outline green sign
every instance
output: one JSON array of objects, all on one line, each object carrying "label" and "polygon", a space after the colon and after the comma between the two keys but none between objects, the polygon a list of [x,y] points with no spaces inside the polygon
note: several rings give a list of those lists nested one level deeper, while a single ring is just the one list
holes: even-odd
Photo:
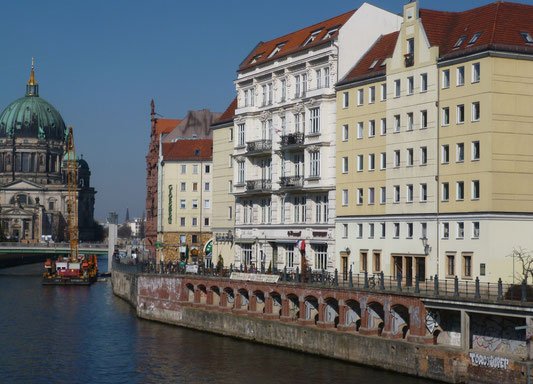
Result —
[{"label": "green sign", "polygon": [[207,241],[204,247],[204,253],[206,256],[210,256],[212,254],[213,244],[213,239],[209,239],[211,240]]}]

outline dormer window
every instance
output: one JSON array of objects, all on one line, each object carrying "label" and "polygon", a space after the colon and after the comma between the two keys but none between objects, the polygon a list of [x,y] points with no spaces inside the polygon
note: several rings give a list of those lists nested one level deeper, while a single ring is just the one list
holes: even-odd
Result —
[{"label": "dormer window", "polygon": [[268,57],[269,58],[271,58],[281,51],[281,50],[286,43],[285,42],[283,43],[278,44],[270,54]]},{"label": "dormer window", "polygon": [[466,39],[466,36],[464,35],[462,35],[457,41],[454,46],[453,48],[455,49],[460,47]]},{"label": "dormer window", "polygon": [[251,59],[250,64],[254,64],[255,63],[262,57],[262,53],[260,54],[259,54],[255,56]]},{"label": "dormer window", "polygon": [[474,34],[470,40],[469,39],[468,45],[472,45],[472,44],[476,43],[480,36],[481,36],[482,32],[478,32]]},{"label": "dormer window", "polygon": [[321,31],[323,29],[319,29],[311,33],[311,34],[306,40],[303,45],[304,46],[305,46],[313,42]]},{"label": "dormer window", "polygon": [[339,29],[338,27],[334,27],[334,28],[329,29],[323,38],[323,40],[329,39],[329,38],[333,37],[337,33]]},{"label": "dormer window", "polygon": [[530,33],[526,32],[520,32],[521,35],[525,42],[529,44],[533,44],[533,38]]},{"label": "dormer window", "polygon": [[372,63],[369,68],[370,70],[374,68],[377,64],[379,61],[379,59],[375,59]]}]

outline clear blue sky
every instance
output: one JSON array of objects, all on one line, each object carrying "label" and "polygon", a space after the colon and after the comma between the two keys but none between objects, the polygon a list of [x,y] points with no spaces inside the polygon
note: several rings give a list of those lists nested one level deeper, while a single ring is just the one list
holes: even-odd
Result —
[{"label": "clear blue sky", "polygon": [[[74,125],[77,150],[91,165],[92,183],[98,192],[96,199],[96,217],[103,220],[109,211],[117,211],[122,221],[128,206],[132,217],[143,215],[145,197],[145,159],[149,136],[149,102],[155,98],[157,112],[166,117],[179,118],[189,110],[206,108],[222,112],[235,95],[233,82],[238,65],[259,41],[268,40],[358,7],[363,2],[352,0],[210,0],[183,1],[165,0],[16,0],[2,4],[0,31],[3,53],[0,62],[0,109],[24,94],[32,56],[36,57],[36,77],[40,85],[40,94],[59,110],[67,125]],[[449,1],[421,0],[421,7],[445,10],[462,10],[489,3],[489,0]],[[399,14],[406,0],[374,0],[372,4]]]}]

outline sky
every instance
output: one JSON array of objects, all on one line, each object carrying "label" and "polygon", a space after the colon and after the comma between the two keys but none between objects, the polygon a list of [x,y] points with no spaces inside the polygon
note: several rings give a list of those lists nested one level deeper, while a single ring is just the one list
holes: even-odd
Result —
[{"label": "sky", "polygon": [[[162,0],[18,0],[3,3],[0,33],[3,53],[0,62],[0,110],[24,94],[32,57],[36,60],[36,74],[40,95],[57,108],[68,126],[73,126],[77,154],[82,155],[92,168],[91,184],[97,190],[95,212],[96,219],[104,220],[110,211],[117,212],[121,222],[128,207],[131,217],[142,217],[146,197],[145,178],[146,167],[145,162],[150,132],[150,99],[155,99],[157,113],[168,118],[181,118],[187,111],[206,108],[222,113],[235,96],[234,82],[237,67],[259,41],[266,41],[359,7],[363,1],[349,0],[198,0],[192,1]],[[420,0],[421,8],[458,11],[486,4],[491,0]],[[399,14],[407,0],[373,0],[371,4]],[[533,1],[517,0],[532,5]]]}]

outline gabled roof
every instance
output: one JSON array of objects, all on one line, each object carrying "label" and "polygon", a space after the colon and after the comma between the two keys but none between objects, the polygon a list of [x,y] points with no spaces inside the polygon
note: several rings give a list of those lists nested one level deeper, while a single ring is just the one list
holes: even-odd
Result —
[{"label": "gabled roof", "polygon": [[386,74],[386,68],[383,64],[386,59],[392,56],[399,32],[394,32],[389,34],[380,36],[367,52],[351,70],[337,85],[341,85],[368,78],[382,76]]},{"label": "gabled roof", "polygon": [[156,133],[159,134],[165,134],[169,133],[179,125],[182,120],[176,119],[172,119],[156,118]]},{"label": "gabled roof", "polygon": [[235,111],[237,107],[237,97],[235,97],[231,103],[223,113],[212,125],[213,126],[219,125],[232,122],[234,119],[235,115]]},{"label": "gabled roof", "polygon": [[165,142],[162,147],[163,153],[163,161],[204,161],[212,159],[213,143],[211,139],[188,140],[184,139],[185,140],[179,140],[172,142]]},{"label": "gabled roof", "polygon": [[[329,42],[335,39],[338,32],[329,34],[327,33],[343,26],[354,13],[355,9],[335,17],[266,42],[260,42],[252,51],[241,64],[239,68],[240,71],[252,68],[258,65],[301,51]],[[311,36],[314,33],[314,40],[305,45],[304,44]],[[277,47],[281,47],[277,53],[272,55]]]},{"label": "gabled roof", "polygon": [[[533,53],[533,45],[526,43],[520,32],[529,32],[533,37],[533,6],[529,5],[509,2],[497,1],[487,5],[461,12],[445,12],[421,9],[420,16],[431,46],[439,46],[439,55],[441,59],[465,55],[473,52],[491,49],[509,51],[528,52]],[[453,47],[463,35],[465,40],[457,47]],[[475,42],[470,43],[476,33],[481,33]]]},{"label": "gabled roof", "polygon": [[186,138],[195,138],[200,139],[213,137],[210,128],[211,124],[220,117],[221,114],[216,112],[212,112],[206,109],[197,111],[189,111],[184,119],[169,133],[164,137],[163,141],[168,142]]}]

